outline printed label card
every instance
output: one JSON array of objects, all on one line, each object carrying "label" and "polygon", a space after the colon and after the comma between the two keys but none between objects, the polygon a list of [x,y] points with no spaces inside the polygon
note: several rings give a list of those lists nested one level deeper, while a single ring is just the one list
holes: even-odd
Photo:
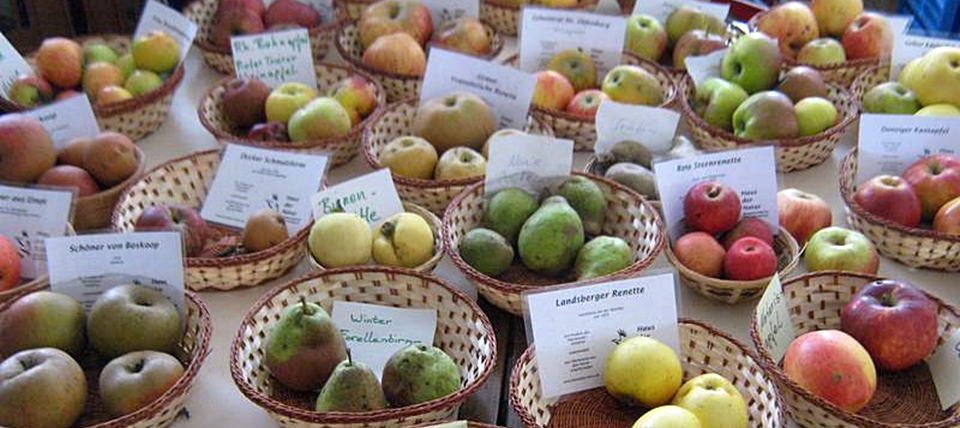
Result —
[{"label": "printed label card", "polygon": [[680,354],[675,271],[667,271],[629,279],[576,287],[552,287],[523,294],[525,323],[528,327],[528,336],[536,348],[536,356],[543,393],[547,397],[555,397],[603,386],[603,371],[606,357],[619,341],[636,336],[652,337],[666,344]]},{"label": "printed label card", "polygon": [[736,190],[740,197],[742,217],[759,217],[767,222],[774,234],[779,232],[776,196],[777,192],[777,178],[774,149],[771,145],[744,149],[710,152],[692,157],[659,161],[654,164],[657,186],[668,231],[672,240],[678,238],[685,232],[684,209],[684,199],[689,190],[697,184],[706,181],[718,181]]},{"label": "printed label card", "polygon": [[710,53],[706,55],[696,56],[689,56],[684,59],[684,63],[688,74],[694,82],[695,87],[698,87],[711,77],[721,77],[721,65],[723,57],[725,56],[729,49],[725,48]]},{"label": "printed label card", "polygon": [[170,34],[179,44],[180,61],[182,62],[186,57],[199,28],[195,23],[174,9],[154,0],[149,0],[145,6],[134,35],[134,39],[147,34],[152,31],[162,30]]},{"label": "printed label card", "polygon": [[[321,22],[327,23],[335,19],[335,8],[332,0],[296,0],[299,2],[308,5],[314,9],[320,14]],[[277,0],[265,0],[264,5],[268,7]]]},{"label": "printed label card", "polygon": [[538,194],[550,185],[563,180],[569,176],[573,165],[573,140],[526,134],[511,134],[491,140],[485,179],[485,195],[490,196],[507,187],[519,187],[533,194]]},{"label": "printed label card", "polygon": [[646,14],[654,17],[661,23],[665,25],[667,19],[673,11],[685,6],[704,11],[706,13],[723,21],[727,19],[730,7],[729,3],[724,4],[695,0],[641,0],[636,2],[634,7],[633,14]]},{"label": "printed label card", "polygon": [[437,325],[437,312],[433,309],[419,309],[401,308],[345,301],[334,301],[331,313],[332,319],[340,330],[353,359],[364,363],[380,378],[385,364],[395,352],[407,346],[419,344],[432,345]]},{"label": "printed label card", "polygon": [[960,402],[960,359],[960,330],[954,330],[953,335],[941,345],[937,349],[927,360],[928,365],[941,403],[942,409],[946,410]]},{"label": "printed label card", "polygon": [[906,168],[917,160],[925,156],[938,153],[955,154],[960,153],[956,143],[960,138],[960,119],[947,117],[878,114],[863,114],[860,118],[856,184],[860,184],[880,174],[901,175]]},{"label": "printed label card", "polygon": [[71,215],[74,192],[69,190],[60,190],[18,187],[0,185],[0,235],[6,237],[16,246],[21,262],[21,278],[34,279],[47,273],[47,258],[44,243],[47,238],[64,236]]},{"label": "printed label card", "polygon": [[9,89],[15,79],[22,74],[32,74],[33,70],[31,66],[2,33],[0,33],[0,89],[5,97],[9,93]]},{"label": "printed label card", "polygon": [[479,0],[422,0],[422,3],[430,9],[433,24],[435,29],[440,27],[444,22],[463,17],[479,17],[480,11],[480,4]]},{"label": "printed label card", "polygon": [[345,212],[355,213],[371,224],[377,223],[395,214],[404,212],[403,205],[398,194],[389,169],[385,168],[324,189],[311,197],[311,203],[313,218],[317,219],[324,215],[341,210]]},{"label": "printed label card", "polygon": [[664,154],[670,151],[673,146],[673,140],[676,134],[680,118],[679,114],[669,109],[639,105],[631,105],[614,102],[609,100],[601,103],[596,116],[596,126],[597,140],[595,146],[595,154],[599,155],[608,153],[616,143],[626,140],[640,142],[653,154]]},{"label": "printed label card", "polygon": [[797,335],[792,323],[786,297],[783,291],[779,273],[775,273],[760,300],[757,306],[758,322],[758,329],[760,333],[762,344],[770,353],[775,361],[780,361],[784,356],[789,345]]},{"label": "printed label card", "polygon": [[895,81],[907,63],[916,58],[920,58],[927,52],[938,47],[951,47],[960,48],[960,40],[927,37],[905,34],[896,37],[892,52],[890,76],[890,81]]},{"label": "printed label card", "polygon": [[420,94],[420,105],[432,99],[444,96],[456,91],[466,91],[481,97],[493,110],[499,121],[499,128],[510,128],[521,129],[525,127],[536,81],[534,75],[519,70],[515,68],[438,48],[432,47]]},{"label": "printed label card", "polygon": [[203,218],[212,222],[242,229],[251,215],[262,208],[270,208],[282,214],[291,232],[296,231],[308,224],[310,220],[310,198],[320,187],[328,165],[328,157],[270,150],[247,146],[228,144],[224,151],[221,162],[200,213]]},{"label": "printed label card", "polygon": [[55,145],[59,149],[72,139],[78,137],[93,137],[100,133],[99,127],[93,109],[87,96],[81,94],[44,106],[22,112],[23,114],[38,119],[50,135]]},{"label": "printed label card", "polygon": [[242,36],[231,37],[231,45],[236,73],[240,78],[259,78],[272,88],[286,82],[299,82],[313,88],[317,88],[317,81],[308,29],[300,28],[290,30]]},{"label": "printed label card", "polygon": [[587,12],[526,6],[521,10],[522,19],[518,44],[520,69],[532,73],[543,69],[554,54],[565,50],[580,49],[589,54],[596,64],[598,73],[598,81],[605,76],[607,72],[621,63],[626,27],[625,17],[603,15]]}]

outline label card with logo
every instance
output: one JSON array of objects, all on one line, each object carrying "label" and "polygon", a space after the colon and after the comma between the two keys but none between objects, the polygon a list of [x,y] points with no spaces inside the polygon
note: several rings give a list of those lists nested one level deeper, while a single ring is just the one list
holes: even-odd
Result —
[{"label": "label card with logo", "polygon": [[673,139],[676,134],[680,118],[678,113],[668,109],[638,105],[630,105],[609,101],[605,101],[600,104],[596,117],[596,125],[597,139],[594,152],[598,155],[608,153],[616,143],[627,140],[640,142],[652,153],[664,154],[670,151],[673,146]]},{"label": "label card with logo", "polygon": [[463,17],[479,17],[480,11],[480,4],[479,0],[422,0],[422,3],[430,9],[433,24],[435,29],[440,27],[444,22]]},{"label": "label card with logo", "polygon": [[797,335],[792,323],[786,297],[783,291],[779,273],[775,273],[760,300],[757,306],[758,328],[763,346],[770,352],[774,361],[780,361],[785,354],[787,349]]},{"label": "label card with logo", "polygon": [[74,195],[74,191],[17,187],[0,185],[0,235],[7,237],[16,247],[21,261],[21,278],[34,279],[47,273],[46,251],[43,244],[47,238],[64,236],[70,217]]},{"label": "label card with logo", "polygon": [[951,47],[960,48],[960,40],[925,37],[907,34],[903,34],[896,37],[892,52],[890,76],[890,81],[895,81],[898,77],[904,66],[912,60],[921,57],[927,52],[938,47]]},{"label": "label card with logo", "polygon": [[523,296],[525,320],[528,327],[528,335],[535,347],[542,389],[545,397],[555,397],[603,386],[603,371],[606,357],[619,341],[636,336],[652,337],[666,344],[680,354],[675,272],[669,271],[629,279],[577,287],[554,287],[527,293]]},{"label": "label card with logo", "polygon": [[100,133],[99,127],[94,112],[87,96],[83,95],[76,95],[58,102],[23,112],[25,115],[37,118],[48,132],[57,148],[61,148],[70,140],[77,137],[93,137]]},{"label": "label card with logo", "polygon": [[341,209],[345,212],[355,213],[371,224],[377,223],[395,214],[404,212],[403,205],[398,194],[389,169],[385,168],[324,189],[311,197],[310,201],[314,219],[318,219],[322,216]]},{"label": "label card with logo", "polygon": [[310,197],[319,189],[329,161],[326,156],[277,151],[239,145],[229,144],[224,151],[222,160],[200,213],[203,218],[212,222],[239,228],[243,228],[250,216],[260,209],[270,208],[282,214],[292,234],[310,222]]},{"label": "label card with logo", "polygon": [[723,57],[727,54],[728,48],[724,48],[710,53],[706,55],[696,56],[689,56],[683,60],[688,74],[694,82],[696,88],[712,77],[721,77],[721,65]]},{"label": "label card with logo", "polygon": [[2,33],[0,33],[0,91],[6,96],[13,81],[21,74],[32,74],[33,70],[31,66]]},{"label": "label card with logo", "polygon": [[960,330],[954,330],[954,334],[941,345],[937,349],[927,360],[928,365],[943,409],[945,410],[960,402],[960,367]]},{"label": "label card with logo", "polygon": [[779,232],[776,195],[778,190],[774,149],[771,145],[746,149],[711,152],[692,157],[660,161],[654,164],[657,186],[668,231],[672,240],[678,238],[684,233],[684,199],[689,190],[698,183],[706,181],[715,181],[725,184],[738,192],[741,202],[742,217],[758,217],[766,221],[774,234]]},{"label": "label card with logo", "polygon": [[317,88],[317,82],[309,34],[305,28],[284,31],[231,37],[231,45],[236,75],[242,78],[259,78],[272,88],[286,82],[299,82],[313,88]]},{"label": "label card with logo", "polygon": [[69,236],[46,239],[46,246],[50,280],[52,290],[63,293],[75,298],[89,311],[96,300],[102,293],[115,286],[131,284],[138,284],[159,290],[176,306],[182,315],[184,311],[184,273],[183,248],[180,232],[140,232]]},{"label": "label card with logo", "polygon": [[621,63],[626,27],[626,18],[618,16],[599,15],[594,13],[535,7],[523,7],[522,12],[522,24],[519,37],[519,69],[532,73],[544,69],[547,63],[555,53],[571,49],[580,49],[589,54],[595,61],[598,72],[598,79],[602,79],[607,72]]},{"label": "label card with logo", "polygon": [[170,34],[178,43],[181,63],[186,57],[198,30],[197,24],[174,9],[154,0],[149,0],[144,9],[134,35],[134,39],[152,31],[163,30]]},{"label": "label card with logo", "polygon": [[665,25],[666,20],[673,11],[685,6],[704,11],[704,12],[721,20],[726,20],[729,13],[730,3],[724,4],[693,0],[642,0],[635,3],[633,14],[647,14],[657,19],[660,23]]},{"label": "label card with logo", "polygon": [[507,187],[518,187],[537,195],[547,187],[568,177],[573,166],[573,140],[526,134],[511,134],[491,140],[485,179],[485,195],[489,196]]},{"label": "label card with logo", "polygon": [[473,57],[437,48],[432,47],[420,94],[420,103],[449,94],[458,90],[472,93],[482,98],[492,109],[499,121],[499,128],[510,128],[521,129],[525,127],[536,81],[534,75],[519,70],[515,68],[498,64]]},{"label": "label card with logo", "polygon": [[334,300],[331,313],[332,319],[340,330],[353,359],[364,363],[380,378],[385,364],[395,352],[407,346],[418,344],[432,345],[436,331],[437,321],[437,311],[433,309],[420,309],[400,308],[371,304]]},{"label": "label card with logo", "polygon": [[[296,0],[302,3],[307,4],[317,11],[318,11],[321,17],[321,22],[327,23],[334,19],[335,19],[335,10],[333,0]],[[268,7],[276,0],[265,0],[264,5]]]},{"label": "label card with logo", "polygon": [[857,185],[880,174],[899,175],[915,161],[925,156],[938,153],[955,154],[960,153],[956,143],[960,138],[960,120],[954,117],[944,117],[878,114],[863,114],[860,119],[858,151]]}]

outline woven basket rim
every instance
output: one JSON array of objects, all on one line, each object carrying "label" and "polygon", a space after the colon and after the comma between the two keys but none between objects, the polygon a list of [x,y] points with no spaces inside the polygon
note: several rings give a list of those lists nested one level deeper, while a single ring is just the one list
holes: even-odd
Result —
[{"label": "woven basket rim", "polygon": [[[854,68],[870,64],[875,65],[880,64],[881,57],[872,57],[855,59],[837,63],[833,63],[822,65],[816,65],[801,62],[795,59],[784,56],[784,62],[791,67],[796,66],[805,66],[813,68],[821,72],[826,72],[839,70],[849,68]],[[770,13],[770,9],[761,11],[756,14],[748,21],[748,25],[751,31],[763,32],[758,30],[756,24],[758,20]],[[835,37],[830,37],[838,41]]]},{"label": "woven basket rim", "polygon": [[[757,350],[758,361],[762,367],[765,374],[775,379],[780,388],[787,388],[827,412],[832,416],[855,426],[873,428],[945,428],[954,427],[960,424],[960,415],[952,416],[940,422],[916,424],[910,423],[888,423],[868,418],[842,409],[811,393],[786,375],[762,344],[757,318],[757,308],[753,308],[751,316],[750,338]],[[785,295],[788,289],[795,287],[801,287],[808,279],[822,277],[847,277],[861,279],[866,283],[888,277],[849,271],[833,270],[824,270],[797,276],[784,281],[782,285]],[[955,308],[934,295],[921,288],[924,294],[939,306],[938,308],[947,310],[960,319],[960,312]]]},{"label": "woven basket rim", "polygon": [[[523,8],[519,7],[499,4],[489,0],[481,0],[481,5],[483,6],[500,9],[510,12],[519,13]],[[571,9],[578,10],[584,10],[589,8],[594,7],[598,4],[600,0],[579,0],[577,6]]]},{"label": "woven basket rim", "polygon": [[[486,275],[476,270],[461,258],[452,237],[453,222],[453,208],[461,205],[463,200],[485,184],[482,181],[469,186],[453,199],[446,209],[443,218],[443,235],[447,252],[455,266],[471,280],[493,289],[508,293],[519,294],[525,291],[544,287],[539,285],[529,285],[506,282]],[[642,207],[651,212],[655,219],[657,228],[661,232],[657,236],[655,244],[646,258],[633,263],[628,267],[614,273],[593,279],[564,282],[563,286],[576,286],[592,284],[607,281],[625,275],[640,272],[652,264],[663,250],[665,245],[664,223],[659,213],[644,196],[625,186],[603,177],[580,171],[571,171],[571,176],[582,176],[611,187],[618,191],[634,195],[639,200]]]},{"label": "woven basket rim", "polygon": [[456,302],[469,306],[481,323],[483,332],[490,341],[494,362],[497,354],[496,337],[491,323],[477,303],[446,281],[433,275],[402,268],[378,266],[365,266],[313,271],[287,281],[274,287],[264,294],[254,303],[243,317],[232,342],[230,350],[230,370],[234,383],[244,396],[262,408],[276,414],[302,422],[328,424],[364,424],[419,415],[460,403],[465,400],[483,385],[492,372],[494,363],[485,366],[475,381],[454,393],[437,399],[415,405],[361,413],[341,412],[318,412],[306,410],[285,404],[255,390],[244,379],[241,363],[238,357],[245,340],[243,330],[251,325],[257,311],[282,292],[296,285],[323,277],[355,273],[378,273],[388,275],[413,277],[440,287],[453,295]]},{"label": "woven basket rim", "polygon": [[366,79],[368,83],[374,85],[377,101],[374,111],[357,124],[352,126],[349,132],[341,136],[322,139],[297,142],[265,141],[254,140],[244,136],[238,136],[216,126],[207,119],[203,112],[205,106],[210,102],[213,92],[237,77],[229,76],[223,78],[206,90],[197,107],[197,115],[203,127],[219,140],[240,144],[282,150],[315,148],[350,141],[361,135],[376,115],[386,105],[386,92],[382,84],[376,79],[365,71],[344,66],[325,62],[314,63],[314,68],[318,71],[322,68],[335,69],[357,74]]}]

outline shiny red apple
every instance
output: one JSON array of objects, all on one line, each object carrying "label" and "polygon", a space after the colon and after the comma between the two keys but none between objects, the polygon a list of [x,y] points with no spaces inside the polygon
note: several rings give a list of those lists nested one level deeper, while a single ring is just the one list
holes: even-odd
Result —
[{"label": "shiny red apple", "polygon": [[741,203],[738,193],[726,184],[714,181],[706,181],[694,185],[685,195],[683,208],[686,224],[692,230],[703,231],[713,235],[728,231],[734,227],[740,219],[741,209]]},{"label": "shiny red apple", "polygon": [[860,186],[853,197],[855,203],[867,211],[881,218],[909,227],[915,227],[919,225],[922,217],[921,202],[912,186],[900,177],[889,175],[880,175],[869,180]]},{"label": "shiny red apple", "polygon": [[960,195],[960,157],[948,154],[935,154],[921,158],[907,168],[902,175],[903,179],[913,187],[921,202],[923,220],[931,222],[941,206]]},{"label": "shiny red apple", "polygon": [[729,248],[724,258],[724,272],[725,278],[730,280],[749,281],[765,278],[773,275],[777,270],[777,256],[772,247],[760,239],[748,236],[739,239]]},{"label": "shiny red apple", "polygon": [[828,204],[818,196],[792,187],[778,192],[777,197],[777,207],[780,226],[787,230],[801,246],[816,232],[832,224],[832,213]]}]

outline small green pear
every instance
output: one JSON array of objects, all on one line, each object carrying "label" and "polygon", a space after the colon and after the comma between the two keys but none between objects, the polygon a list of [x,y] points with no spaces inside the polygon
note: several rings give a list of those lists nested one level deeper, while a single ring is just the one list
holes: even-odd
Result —
[{"label": "small green pear", "polygon": [[606,200],[602,189],[592,180],[583,176],[572,176],[553,189],[549,194],[562,196],[577,213],[581,219],[584,231],[587,235],[594,236],[601,234],[605,219]]},{"label": "small green pear", "polygon": [[339,363],[323,387],[317,399],[315,409],[319,412],[364,412],[384,409],[389,406],[378,379],[371,369],[361,362],[354,362],[348,348],[347,353],[347,359]]}]

